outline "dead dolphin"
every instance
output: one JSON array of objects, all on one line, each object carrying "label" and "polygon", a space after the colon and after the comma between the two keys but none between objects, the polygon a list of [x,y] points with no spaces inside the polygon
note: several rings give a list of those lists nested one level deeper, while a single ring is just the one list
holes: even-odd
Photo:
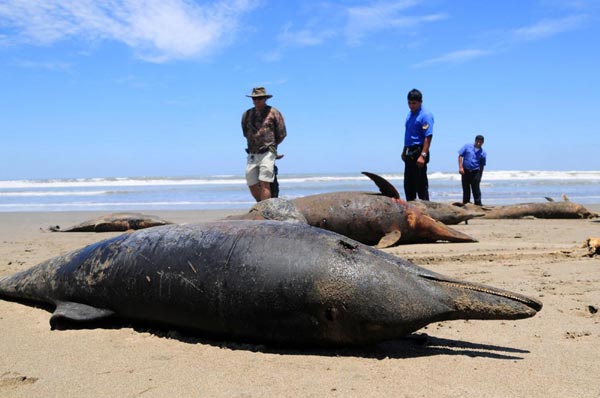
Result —
[{"label": "dead dolphin", "polygon": [[336,232],[369,245],[376,245],[380,248],[392,246],[398,244],[442,241],[455,242],[476,242],[474,238],[453,229],[421,213],[419,209],[408,202],[401,200],[395,188],[384,179],[371,173],[363,172],[375,181],[382,193],[358,192],[336,192],[312,195],[295,199],[292,201],[300,212],[304,215],[310,225]]},{"label": "dead dolphin", "polygon": [[270,220],[294,222],[307,223],[307,221],[303,214],[299,212],[295,205],[290,201],[280,198],[270,198],[256,203],[247,213],[240,215],[234,215],[226,217],[227,220]]},{"label": "dead dolphin", "polygon": [[575,219],[579,218],[584,219],[598,217],[598,214],[592,212],[582,205],[570,201],[566,195],[563,195],[563,202],[558,202],[554,201],[550,198],[546,198],[548,202],[532,203],[523,203],[511,205],[478,207],[474,205],[468,204],[464,207],[473,210],[477,208],[484,211],[485,214],[483,218],[490,219],[515,219],[527,217],[532,217],[546,219]]},{"label": "dead dolphin", "polygon": [[471,219],[485,216],[484,212],[480,210],[469,210],[449,204],[431,201],[421,200],[415,200],[410,202],[410,205],[418,208],[423,213],[447,225],[454,225],[464,221],[466,223]]},{"label": "dead dolphin", "polygon": [[[464,221],[466,223],[471,219],[484,216],[483,211],[468,211],[460,207],[449,204],[424,200],[415,200],[408,202],[410,206],[416,207],[424,214],[447,225],[454,225]],[[401,198],[399,193],[393,185],[384,178],[376,174],[368,172],[361,172],[374,181],[382,194],[394,198]]]},{"label": "dead dolphin", "polygon": [[520,319],[534,316],[543,306],[537,300],[491,287],[457,280],[421,268],[409,262],[334,233],[303,224],[272,221],[223,221],[205,224],[170,225],[123,234],[46,261],[30,269],[0,279],[0,296],[24,303],[39,302],[55,307],[49,322],[53,328],[82,327],[89,323],[112,318],[158,324],[198,331],[207,336],[245,341],[319,345],[349,345],[373,343],[406,335],[432,322],[457,319]]},{"label": "dead dolphin", "polygon": [[140,213],[112,213],[98,218],[86,221],[74,226],[64,229],[59,226],[51,226],[48,230],[55,232],[106,232],[135,230],[164,225],[171,224],[170,222],[166,221],[159,217]]}]

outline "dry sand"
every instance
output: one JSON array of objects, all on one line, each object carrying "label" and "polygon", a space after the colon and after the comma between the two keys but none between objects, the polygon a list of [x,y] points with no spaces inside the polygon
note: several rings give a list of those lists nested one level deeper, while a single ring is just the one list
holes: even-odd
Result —
[{"label": "dry sand", "polygon": [[[407,338],[358,349],[312,350],[289,350],[208,340],[167,331],[137,330],[133,328],[51,331],[48,324],[50,313],[42,309],[0,300],[0,397],[271,397],[282,396],[325,397],[600,397],[600,312],[592,313],[600,304],[600,259],[587,257],[581,241],[589,237],[600,237],[600,222],[584,220],[473,220],[456,228],[479,239],[479,243],[406,245],[386,250],[434,271],[471,281],[480,282],[526,294],[541,299],[544,309],[534,318],[516,321],[455,321],[432,324]],[[39,229],[52,225],[70,226],[102,213],[0,213],[0,276],[29,268],[44,260],[112,236],[117,233],[47,233]],[[226,212],[150,212],[175,222],[193,222],[218,219]]]}]

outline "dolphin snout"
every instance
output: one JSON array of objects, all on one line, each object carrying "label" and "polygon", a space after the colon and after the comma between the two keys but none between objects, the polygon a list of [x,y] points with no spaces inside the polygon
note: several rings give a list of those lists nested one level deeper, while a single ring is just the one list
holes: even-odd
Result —
[{"label": "dolphin snout", "polygon": [[422,214],[421,216],[417,218],[417,226],[416,228],[418,235],[429,240],[438,241],[459,242],[476,242],[478,240],[466,234],[451,228],[442,223]]},{"label": "dolphin snout", "polygon": [[431,275],[421,275],[425,278],[435,282],[440,287],[444,289],[449,301],[445,303],[452,309],[453,314],[456,319],[520,319],[532,317],[543,308],[543,303],[531,297],[485,285],[450,279],[446,279]]}]

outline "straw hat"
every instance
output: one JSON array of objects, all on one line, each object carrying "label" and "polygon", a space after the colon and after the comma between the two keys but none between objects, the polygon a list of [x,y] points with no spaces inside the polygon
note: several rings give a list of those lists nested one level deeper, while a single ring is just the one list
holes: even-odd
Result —
[{"label": "straw hat", "polygon": [[246,96],[249,97],[253,97],[251,98],[262,97],[270,98],[273,96],[269,94],[268,95],[265,88],[263,87],[256,87],[252,89],[252,93],[249,95]]}]

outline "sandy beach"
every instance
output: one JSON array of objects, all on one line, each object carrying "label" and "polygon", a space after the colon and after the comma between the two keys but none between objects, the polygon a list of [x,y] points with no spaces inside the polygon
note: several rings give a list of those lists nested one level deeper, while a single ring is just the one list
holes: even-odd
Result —
[{"label": "sandy beach", "polygon": [[[470,281],[479,282],[525,294],[541,300],[545,308],[534,318],[515,321],[455,321],[432,324],[405,338],[368,347],[335,349],[284,349],[211,340],[174,331],[143,330],[131,328],[51,331],[49,324],[50,313],[45,310],[8,301],[0,300],[0,397],[402,397],[600,397],[600,312],[594,312],[600,305],[600,257],[589,258],[581,244],[587,237],[600,237],[600,222],[596,220],[523,220],[474,220],[454,227],[479,239],[479,243],[405,245],[385,250],[436,272]],[[119,233],[50,233],[43,230],[51,225],[69,226],[105,213],[65,212],[0,213],[0,277],[26,269],[47,259],[113,236]],[[178,212],[148,212],[177,223],[189,223],[219,219],[233,211],[182,211]],[[599,204],[588,208],[600,212]]]}]

